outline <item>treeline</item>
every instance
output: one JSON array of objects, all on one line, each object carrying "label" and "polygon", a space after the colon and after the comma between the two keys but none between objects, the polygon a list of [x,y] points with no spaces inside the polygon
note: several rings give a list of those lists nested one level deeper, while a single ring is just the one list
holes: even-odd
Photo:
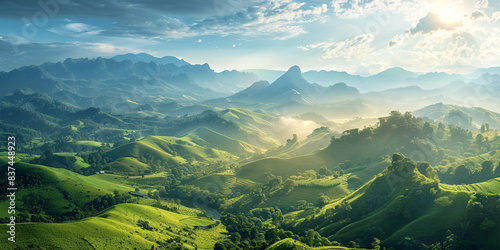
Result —
[{"label": "treeline", "polygon": [[[262,209],[259,211],[255,211],[250,215],[239,214],[237,215],[229,213],[226,214],[220,219],[230,233],[230,239],[228,240],[218,241],[215,245],[214,249],[218,250],[227,249],[263,249],[283,239],[291,238],[303,242],[312,247],[323,246],[338,246],[341,244],[337,242],[330,242],[327,238],[323,237],[317,232],[312,229],[307,230],[303,235],[298,235],[278,227],[283,220],[283,215],[279,209],[275,208],[271,208],[269,209]],[[257,213],[273,220],[271,224],[264,223],[261,216],[257,217],[251,215],[257,215]]]},{"label": "treeline", "polygon": [[472,183],[483,182],[495,178],[500,177],[500,161],[495,165],[491,160],[487,160],[478,165],[471,161],[466,161],[465,164],[461,164],[456,167],[449,167],[446,172],[439,173],[439,177],[443,182],[451,184],[468,184]]},{"label": "treeline", "polygon": [[[72,210],[59,215],[56,211],[48,210],[48,205],[49,201],[42,195],[36,192],[32,192],[22,197],[21,201],[23,205],[19,207],[16,214],[18,222],[61,222],[79,220],[88,217],[94,216],[98,213],[115,205],[122,203],[132,202],[133,198],[128,194],[114,190],[113,194],[100,195],[82,206],[77,205],[77,202],[68,192],[62,191],[64,198],[69,204],[68,206],[73,208]],[[2,218],[2,222],[8,222],[8,217]]]}]

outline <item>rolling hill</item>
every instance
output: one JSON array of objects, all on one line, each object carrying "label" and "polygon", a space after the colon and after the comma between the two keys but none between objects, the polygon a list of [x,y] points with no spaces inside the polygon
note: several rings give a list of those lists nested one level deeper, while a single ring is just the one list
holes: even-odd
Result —
[{"label": "rolling hill", "polygon": [[[405,157],[397,156],[389,168],[359,189],[342,199],[324,207],[321,212],[296,222],[290,216],[290,223],[297,223],[293,227],[302,228],[313,228],[323,235],[329,235],[329,239],[345,242],[356,237],[361,237],[361,246],[365,246],[375,237],[381,239],[383,244],[402,247],[404,243],[401,239],[407,236],[418,239],[428,245],[444,240],[448,230],[464,236],[461,243],[457,240],[454,244],[466,244],[464,240],[481,238],[481,241],[474,241],[477,248],[495,248],[499,243],[495,236],[498,232],[498,228],[479,230],[480,223],[493,211],[484,209],[477,218],[470,217],[473,203],[488,206],[495,206],[497,195],[472,197],[468,191],[451,191],[433,180],[429,179],[416,170],[415,163]],[[463,223],[467,223],[468,227],[463,227]]]},{"label": "rolling hill", "polygon": [[435,122],[441,122],[447,125],[453,125],[468,129],[475,130],[480,128],[484,124],[489,124],[490,129],[500,129],[500,114],[479,107],[471,108],[462,107],[455,105],[449,105],[441,103],[437,103],[412,112],[415,116],[427,118]]},{"label": "rolling hill", "polygon": [[188,140],[175,137],[157,136],[149,136],[141,140],[130,143],[113,149],[106,153],[107,157],[111,158],[110,166],[112,171],[132,173],[136,173],[150,169],[144,162],[140,162],[136,159],[145,158],[151,162],[160,161],[172,167],[189,162],[200,161],[213,161],[221,158],[231,156],[228,153],[211,148],[202,147]]},{"label": "rolling hill", "polygon": [[[149,249],[153,246],[163,248],[169,247],[176,248],[182,246],[189,249],[208,249],[213,248],[215,242],[226,237],[224,227],[219,222],[212,219],[187,216],[144,205],[132,204],[119,204],[101,213],[95,217],[87,218],[76,222],[62,223],[23,223],[17,224],[16,247],[23,249],[36,247],[43,249],[65,248],[90,249]],[[11,246],[3,241],[0,246],[3,250]],[[146,220],[147,224],[139,223]]]},{"label": "rolling hill", "polygon": [[220,149],[235,155],[245,155],[261,153],[264,150],[245,142],[238,140],[233,139],[204,127],[200,127],[193,130],[188,134],[184,136],[199,145],[216,149]]}]

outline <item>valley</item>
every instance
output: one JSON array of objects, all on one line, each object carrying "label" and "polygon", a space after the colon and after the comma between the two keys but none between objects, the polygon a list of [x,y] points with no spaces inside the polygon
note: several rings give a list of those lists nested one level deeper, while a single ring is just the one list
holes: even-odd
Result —
[{"label": "valley", "polygon": [[[381,249],[494,249],[499,247],[500,199],[500,141],[499,76],[495,70],[484,69],[473,75],[421,74],[395,67],[368,78],[334,71],[303,71],[296,65],[285,71],[213,71],[208,64],[192,64],[174,57],[157,58],[147,54],[126,54],[110,58],[82,59],[68,58],[62,62],[28,66],[0,74],[0,86],[5,90],[0,97],[0,138],[15,136],[17,141],[15,163],[11,164],[6,144],[0,147],[0,164],[4,170],[13,164],[16,170],[16,244],[1,240],[0,249]],[[9,221],[7,190],[1,189],[0,220],[5,224]],[[2,170],[0,180],[2,187],[8,185],[8,172]],[[473,107],[464,102],[467,96],[481,104]]]}]

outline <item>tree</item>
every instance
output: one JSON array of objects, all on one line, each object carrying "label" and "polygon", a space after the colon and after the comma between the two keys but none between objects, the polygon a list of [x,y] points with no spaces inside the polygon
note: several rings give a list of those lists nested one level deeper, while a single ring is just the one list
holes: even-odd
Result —
[{"label": "tree", "polygon": [[485,218],[480,224],[480,229],[483,231],[489,231],[495,227],[496,225],[496,223],[492,220],[488,219],[490,218]]},{"label": "tree", "polygon": [[225,241],[220,241],[216,242],[215,247],[214,245],[214,250],[237,250],[241,249],[236,244],[229,240],[223,240]]},{"label": "tree", "polygon": [[350,241],[347,245],[348,248],[358,248],[359,246],[356,242],[352,241]]},{"label": "tree", "polygon": [[471,174],[471,172],[469,168],[468,168],[464,165],[459,165],[455,170],[455,174],[454,174],[457,181],[457,182],[461,183],[465,183],[467,179],[468,179]]},{"label": "tree", "polygon": [[476,137],[475,142],[477,144],[480,146],[481,146],[484,140],[484,136],[482,134],[478,134]]},{"label": "tree", "polygon": [[378,250],[382,247],[380,247],[380,241],[381,243],[380,239],[376,238],[374,238],[374,240],[372,244],[371,244],[373,248],[373,249]]},{"label": "tree", "polygon": [[320,234],[314,230],[312,229],[308,229],[310,230],[306,231],[306,235],[304,239],[304,242],[308,245],[312,247],[321,246],[322,244],[321,245],[322,238]]},{"label": "tree", "polygon": [[330,176],[334,173],[332,171],[328,169],[324,166],[320,168],[318,172],[318,174],[325,176]]},{"label": "tree", "polygon": [[483,180],[486,180],[493,177],[493,168],[494,166],[492,161],[483,161],[481,164],[481,170],[480,174]]},{"label": "tree", "polygon": [[330,201],[329,197],[325,195],[321,194],[320,195],[317,200],[318,203],[320,207],[322,207],[328,204]]}]

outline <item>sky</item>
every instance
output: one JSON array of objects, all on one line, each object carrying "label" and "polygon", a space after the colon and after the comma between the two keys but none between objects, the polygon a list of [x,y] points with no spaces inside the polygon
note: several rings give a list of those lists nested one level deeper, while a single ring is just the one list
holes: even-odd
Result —
[{"label": "sky", "polygon": [[270,69],[285,70],[294,65],[298,65],[304,70],[328,70],[345,71],[352,74],[371,75],[392,67],[399,67],[416,72],[468,73],[478,68],[500,66],[500,1],[476,0],[273,0],[266,1],[254,0],[145,0],[141,1],[115,0],[2,0],[0,11],[0,71],[7,71],[25,65],[62,61],[68,57],[81,58],[109,57],[119,54],[145,52],[158,57],[175,56],[194,64],[208,63],[214,70]]}]

